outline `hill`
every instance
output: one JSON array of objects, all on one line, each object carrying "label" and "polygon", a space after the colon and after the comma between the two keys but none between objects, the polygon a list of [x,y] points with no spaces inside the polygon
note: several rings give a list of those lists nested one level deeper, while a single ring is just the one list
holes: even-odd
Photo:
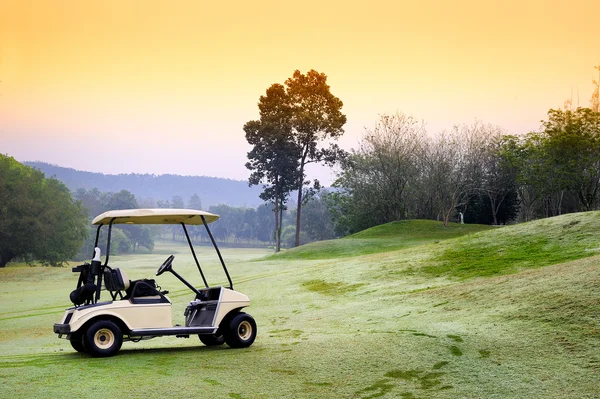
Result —
[{"label": "hill", "polygon": [[158,175],[144,174],[122,174],[114,175],[82,171],[41,162],[23,162],[27,165],[42,171],[48,178],[53,176],[64,183],[71,191],[75,191],[79,188],[89,189],[96,188],[103,192],[117,192],[123,189],[130,191],[139,199],[171,200],[174,195],[180,195],[186,203],[195,192],[201,199],[203,207],[207,209],[211,205],[225,204],[232,206],[242,206],[255,207],[263,203],[258,196],[262,190],[259,186],[249,187],[247,182],[243,181],[203,176]]},{"label": "hill", "polygon": [[427,220],[407,220],[403,221],[397,221],[373,227],[343,238],[310,243],[302,246],[271,255],[275,259],[326,259],[340,257],[350,257],[381,252],[396,251],[400,249],[426,244],[494,228],[494,227],[486,225],[450,223],[446,228],[442,222]]},{"label": "hill", "polygon": [[394,222],[374,227],[340,239],[317,242],[271,255],[266,259],[324,259],[367,256],[378,258],[397,274],[424,274],[435,277],[444,276],[463,278],[507,274],[530,268],[535,268],[600,254],[600,211],[569,214],[515,225],[496,227],[483,225],[451,224],[446,228],[441,222],[425,220],[413,220]]}]

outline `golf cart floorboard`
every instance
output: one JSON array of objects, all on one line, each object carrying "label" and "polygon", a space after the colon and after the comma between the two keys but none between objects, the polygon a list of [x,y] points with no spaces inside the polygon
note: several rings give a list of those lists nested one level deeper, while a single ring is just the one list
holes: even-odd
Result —
[{"label": "golf cart floorboard", "polygon": [[137,337],[148,336],[157,336],[180,335],[203,334],[214,334],[218,328],[212,327],[174,327],[172,328],[158,328],[142,329],[130,330],[129,336],[133,338]]}]

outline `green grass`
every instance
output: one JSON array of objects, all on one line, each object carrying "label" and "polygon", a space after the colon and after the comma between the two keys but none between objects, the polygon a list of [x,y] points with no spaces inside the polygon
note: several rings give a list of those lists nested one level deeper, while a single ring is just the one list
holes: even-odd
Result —
[{"label": "green grass", "polygon": [[450,223],[447,227],[441,222],[426,220],[407,220],[393,222],[371,228],[341,239],[323,241],[312,243],[271,255],[268,259],[294,259],[298,260],[323,259],[330,259],[348,257],[399,250],[405,248],[418,246],[491,229],[491,226]]},{"label": "green grass", "polygon": [[[595,248],[600,248],[600,213],[592,212],[443,238],[437,230],[420,232],[424,243],[372,252],[370,248],[351,256],[290,260],[279,256],[265,258],[266,250],[223,248],[236,289],[249,295],[254,303],[247,310],[258,322],[258,338],[248,349],[209,348],[201,345],[197,338],[183,339],[169,337],[124,344],[118,356],[99,360],[74,352],[67,341],[58,339],[51,328],[60,318],[77,279],[68,268],[10,266],[0,271],[0,397],[23,398],[69,397],[87,398],[124,396],[135,398],[191,397],[240,398],[600,398],[600,256]],[[199,286],[202,280],[184,246],[157,242],[157,254],[111,257],[112,265],[124,268],[131,278],[151,277],[168,254],[175,253],[174,269]],[[194,295],[175,278],[166,274],[155,278],[162,287],[171,291],[174,324],[183,322],[183,308]],[[357,237],[337,241],[368,240],[409,240],[419,234],[397,226],[383,226]],[[222,281],[218,260],[201,247],[197,254],[211,281]],[[397,227],[398,233],[374,237]]]},{"label": "green grass", "polygon": [[458,238],[447,243],[446,248],[436,259],[422,269],[425,273],[435,276],[446,275],[463,278],[497,275],[516,272],[520,270],[539,267],[600,254],[600,212],[570,214],[555,218],[545,219]]}]

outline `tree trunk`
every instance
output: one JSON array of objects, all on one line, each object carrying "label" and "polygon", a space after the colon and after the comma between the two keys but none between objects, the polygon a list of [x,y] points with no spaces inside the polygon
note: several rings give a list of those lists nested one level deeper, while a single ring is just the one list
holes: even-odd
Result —
[{"label": "tree trunk", "polygon": [[301,217],[302,195],[302,185],[300,185],[300,189],[298,191],[298,196],[296,220],[295,244],[295,247],[298,247],[300,244],[300,228],[301,220],[300,222]]},{"label": "tree trunk", "polygon": [[282,230],[283,214],[283,206],[280,206],[279,211],[279,225],[277,233],[278,247],[278,251],[280,250],[281,244],[281,234]]},{"label": "tree trunk", "polygon": [[299,174],[298,195],[297,207],[296,222],[295,247],[299,247],[300,243],[301,216],[302,200],[302,195],[304,178],[304,174],[303,172],[306,153],[301,162]]},{"label": "tree trunk", "polygon": [[279,214],[280,216],[279,207],[280,209],[279,200],[279,190],[278,183],[276,180],[275,185],[275,202],[274,206],[275,220],[275,228],[274,233],[275,243],[276,249],[275,247],[275,252],[280,252],[280,225]]},{"label": "tree trunk", "polygon": [[493,225],[498,225],[497,219],[497,215],[500,205],[496,206],[496,202],[493,193],[491,193],[487,192],[488,198],[490,201],[491,208],[493,219]]}]

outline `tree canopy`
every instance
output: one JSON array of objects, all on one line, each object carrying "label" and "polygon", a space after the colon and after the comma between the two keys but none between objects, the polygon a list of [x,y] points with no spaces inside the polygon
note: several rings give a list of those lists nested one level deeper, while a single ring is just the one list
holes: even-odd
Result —
[{"label": "tree canopy", "polygon": [[86,226],[87,218],[86,212],[79,202],[73,199],[69,190],[64,184],[53,178],[46,178],[42,172],[21,164],[13,158],[0,154],[0,267],[4,267],[11,259],[18,258],[28,261],[35,261],[54,266],[59,265],[71,258],[76,254],[87,234]]}]

